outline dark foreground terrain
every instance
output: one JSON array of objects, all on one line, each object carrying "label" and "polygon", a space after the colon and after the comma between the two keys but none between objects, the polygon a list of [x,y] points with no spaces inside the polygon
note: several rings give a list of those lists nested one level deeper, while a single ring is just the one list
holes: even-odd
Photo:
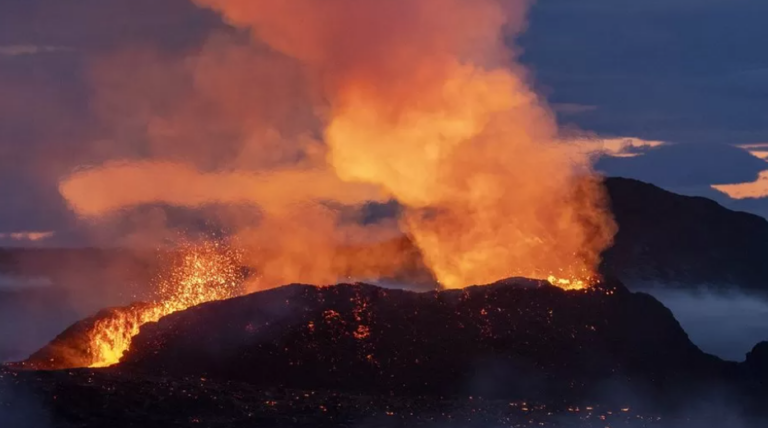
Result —
[{"label": "dark foreground terrain", "polygon": [[[540,281],[512,279],[488,286],[441,292],[417,293],[359,284],[322,287],[294,285],[224,301],[208,303],[144,326],[120,364],[110,369],[48,372],[10,371],[3,374],[6,393],[0,398],[10,410],[36,405],[59,426],[446,426],[643,426],[740,427],[727,418],[743,418],[751,426],[766,415],[764,402],[768,402],[768,344],[758,344],[744,363],[727,362],[704,353],[692,344],[669,310],[648,294],[632,293],[617,281],[606,281],[590,291],[567,292]],[[65,348],[79,349],[92,318],[73,326],[37,355],[47,358]],[[45,359],[32,359],[24,367],[44,366]],[[715,419],[722,421],[719,425],[702,425]]]},{"label": "dark foreground terrain", "polygon": [[585,400],[569,403],[559,401],[548,405],[535,402],[485,398],[480,396],[402,396],[362,394],[321,390],[297,390],[257,387],[241,382],[212,380],[198,377],[182,377],[166,378],[122,372],[118,369],[84,370],[53,372],[12,372],[0,370],[0,426],[18,428],[118,428],[139,427],[143,428],[198,427],[230,428],[245,427],[273,428],[300,427],[312,428],[337,427],[367,428],[426,427],[494,428],[499,427],[560,427],[599,428],[609,427],[708,428],[757,428],[766,426],[764,419],[744,417],[737,404],[710,397],[692,398],[685,407],[661,412],[644,404],[642,400],[629,400],[624,404],[602,404]]}]

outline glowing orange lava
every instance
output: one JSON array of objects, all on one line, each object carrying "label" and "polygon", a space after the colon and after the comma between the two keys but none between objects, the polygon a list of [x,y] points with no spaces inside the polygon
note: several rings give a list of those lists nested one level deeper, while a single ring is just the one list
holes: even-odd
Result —
[{"label": "glowing orange lava", "polygon": [[574,279],[561,278],[557,278],[553,276],[549,276],[548,281],[551,284],[566,290],[584,290],[589,288],[593,285],[590,280],[586,279],[572,278]]},{"label": "glowing orange lava", "polygon": [[243,276],[240,270],[239,255],[220,243],[206,243],[186,248],[168,273],[158,278],[157,298],[153,302],[143,305],[136,305],[115,311],[113,316],[97,321],[90,335],[90,352],[92,356],[91,367],[106,367],[118,363],[131,344],[132,338],[138,334],[142,325],[156,321],[165,316],[203,303],[235,297],[240,294]]}]

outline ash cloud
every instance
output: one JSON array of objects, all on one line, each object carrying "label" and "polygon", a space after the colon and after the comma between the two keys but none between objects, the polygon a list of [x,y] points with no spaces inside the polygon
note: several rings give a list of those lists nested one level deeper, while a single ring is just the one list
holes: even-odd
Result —
[{"label": "ash cloud", "polygon": [[[400,232],[408,235],[420,249],[425,263],[445,287],[458,287],[516,275],[581,279],[593,274],[601,251],[609,245],[616,227],[605,208],[604,191],[591,170],[591,158],[562,141],[553,114],[529,86],[529,77],[503,39],[523,31],[529,2],[512,0],[355,2],[305,0],[290,6],[267,1],[197,1],[199,6],[213,10],[241,34],[223,33],[212,36],[199,51],[173,58],[158,51],[123,52],[103,58],[92,67],[93,104],[101,123],[114,137],[91,148],[101,160],[62,179],[60,189],[73,211],[88,218],[107,216],[141,204],[167,204],[195,209],[210,204],[251,204],[259,207],[259,218],[241,218],[228,225],[262,274],[263,287],[289,282],[329,283],[349,275],[349,267],[366,263],[368,257],[399,260],[397,252],[364,256],[366,261],[341,255],[333,249],[362,239],[373,241]],[[396,220],[373,225],[345,222],[342,208],[397,200],[403,208]],[[381,272],[362,272],[366,278],[384,276]]]}]

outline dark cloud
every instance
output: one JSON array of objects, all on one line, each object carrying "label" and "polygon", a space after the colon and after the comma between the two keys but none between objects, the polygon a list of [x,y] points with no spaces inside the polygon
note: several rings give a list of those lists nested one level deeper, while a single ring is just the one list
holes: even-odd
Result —
[{"label": "dark cloud", "polygon": [[60,227],[66,222],[67,212],[56,188],[56,176],[86,136],[88,127],[88,116],[86,94],[81,78],[79,60],[74,53],[56,52],[43,55],[29,55],[0,58],[0,202],[0,233],[30,230],[47,230]]},{"label": "dark cloud", "polygon": [[[92,92],[88,71],[93,62],[104,55],[127,49],[148,49],[181,54],[200,45],[211,31],[221,31],[226,28],[215,14],[199,9],[187,0],[79,0],[71,3],[53,0],[3,0],[0,5],[0,232],[59,230],[59,241],[82,241],[82,235],[70,230],[76,222],[57,191],[58,178],[89,159],[97,140],[107,137],[93,113],[91,103]],[[0,246],[9,244],[0,239]]]},{"label": "dark cloud", "polygon": [[768,57],[762,54],[762,40],[768,39],[768,27],[762,22],[768,11],[768,3],[761,0],[673,0],[669,1],[589,0],[576,2],[567,0],[542,0],[534,6],[529,31],[523,36],[524,60],[533,67],[539,84],[553,102],[593,105],[598,109],[567,119],[582,127],[604,133],[683,142],[735,143],[768,140],[768,82],[764,70],[768,70]]},{"label": "dark cloud", "polygon": [[712,198],[730,208],[768,215],[768,199],[735,201],[711,188],[711,184],[752,182],[767,164],[736,148],[727,145],[768,141],[768,57],[762,54],[762,40],[768,40],[768,27],[762,23],[768,12],[768,2],[760,0],[583,0],[541,0],[534,6],[529,31],[523,36],[524,60],[532,67],[539,88],[554,104],[587,105],[596,107],[576,114],[560,114],[561,122],[607,135],[628,136],[684,143],[651,151],[646,156],[628,159],[602,159],[598,166],[609,175],[625,176],[651,182],[676,192]]},{"label": "dark cloud", "polygon": [[174,49],[197,45],[211,27],[224,27],[219,18],[213,13],[199,9],[188,0],[81,0],[64,2],[56,0],[4,0],[0,5],[0,45],[49,45],[64,46],[87,50],[94,49],[109,49],[127,44],[149,44]]},{"label": "dark cloud", "polygon": [[717,144],[690,144],[681,143],[666,145],[645,151],[645,155],[627,158],[618,158],[604,157],[598,161],[597,168],[609,176],[623,176],[653,183],[668,188],[681,188],[756,181],[760,172],[768,168],[768,163],[751,155],[745,150],[733,146]]},{"label": "dark cloud", "polygon": [[83,147],[93,136],[94,129],[88,106],[88,91],[83,79],[81,54],[76,52],[48,52],[43,54],[18,56],[0,59],[0,202],[0,232],[60,230],[71,222],[71,216],[57,190],[58,177],[72,167]]},{"label": "dark cloud", "polygon": [[683,195],[707,197],[732,210],[750,212],[768,218],[768,198],[735,200],[723,193],[712,188],[712,184],[730,184],[756,181],[761,171],[768,170],[768,163],[749,154],[746,150],[733,146],[718,144],[689,144],[671,144],[643,151],[644,155],[630,158],[622,158],[602,157],[597,163],[597,169],[607,176],[622,176],[656,184],[669,190]]}]

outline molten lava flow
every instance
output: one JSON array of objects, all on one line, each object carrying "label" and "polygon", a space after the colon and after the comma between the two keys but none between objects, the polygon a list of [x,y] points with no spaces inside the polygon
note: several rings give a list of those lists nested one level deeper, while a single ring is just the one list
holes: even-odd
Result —
[{"label": "molten lava flow", "polygon": [[109,318],[97,320],[89,336],[92,361],[91,367],[105,367],[118,363],[123,355],[129,348],[133,337],[138,334],[142,325],[156,321],[165,316],[206,302],[236,297],[241,292],[242,277],[238,255],[219,243],[207,243],[185,248],[168,273],[160,276],[158,280],[157,299],[152,302],[115,310]]},{"label": "molten lava flow", "polygon": [[590,288],[593,284],[593,279],[589,278],[558,278],[554,276],[550,275],[547,279],[549,283],[556,286],[566,290],[584,290]]}]

